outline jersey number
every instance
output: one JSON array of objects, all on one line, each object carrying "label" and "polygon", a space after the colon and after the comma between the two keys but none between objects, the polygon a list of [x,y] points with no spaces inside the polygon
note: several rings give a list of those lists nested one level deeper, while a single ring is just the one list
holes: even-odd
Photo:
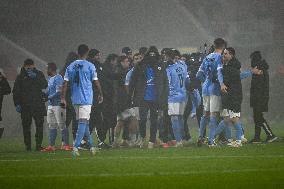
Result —
[{"label": "jersey number", "polygon": [[184,79],[182,74],[178,74],[179,79],[180,83],[180,88],[182,88],[183,87]]}]

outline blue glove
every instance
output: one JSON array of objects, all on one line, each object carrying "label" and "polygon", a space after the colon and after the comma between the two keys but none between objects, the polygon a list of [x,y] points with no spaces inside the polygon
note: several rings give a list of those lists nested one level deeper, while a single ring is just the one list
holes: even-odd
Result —
[{"label": "blue glove", "polygon": [[36,76],[37,74],[32,70],[27,70],[27,74],[29,78],[33,79],[37,77]]},{"label": "blue glove", "polygon": [[16,111],[19,113],[21,113],[22,109],[20,105],[16,105]]}]

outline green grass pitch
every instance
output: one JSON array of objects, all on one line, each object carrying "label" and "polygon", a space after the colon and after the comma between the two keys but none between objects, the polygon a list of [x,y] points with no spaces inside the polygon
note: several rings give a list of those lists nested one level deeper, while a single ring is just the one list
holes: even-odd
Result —
[{"label": "green grass pitch", "polygon": [[[29,153],[23,151],[22,139],[5,138],[0,140],[0,189],[33,188],[43,189],[46,188],[66,188],[70,189],[75,188],[82,188],[86,189],[93,188],[145,188],[149,189],[164,188],[198,188],[202,189],[207,188],[240,188],[244,189],[259,188],[284,188],[284,141],[280,140],[274,143],[269,144],[253,145],[247,144],[240,148],[219,147],[214,149],[210,149],[206,146],[199,148],[194,145],[187,147],[177,149],[173,148],[165,149],[116,149],[99,151],[96,156],[91,157],[88,152],[82,152],[81,156],[75,159],[71,157],[70,152],[57,151],[54,153],[33,152]],[[274,127],[275,132],[279,137],[284,136],[284,128],[279,124]],[[248,133],[252,133],[251,129]]]}]

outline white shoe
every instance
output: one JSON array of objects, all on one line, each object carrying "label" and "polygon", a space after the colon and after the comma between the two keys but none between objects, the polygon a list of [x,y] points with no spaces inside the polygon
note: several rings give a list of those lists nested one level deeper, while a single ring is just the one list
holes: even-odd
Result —
[{"label": "white shoe", "polygon": [[79,156],[80,156],[80,154],[78,148],[74,147],[73,148],[72,154],[74,157]]},{"label": "white shoe", "polygon": [[91,147],[90,150],[91,155],[95,155],[96,153],[96,148],[95,147]]},{"label": "white shoe", "polygon": [[153,149],[154,147],[154,143],[153,142],[149,142],[148,145],[148,149]]},{"label": "white shoe", "polygon": [[241,137],[241,142],[244,144],[248,142],[248,141],[243,134]]},{"label": "white shoe", "polygon": [[208,147],[210,148],[214,148],[218,146],[215,142],[215,141],[214,139],[213,143],[209,144],[208,142]]},{"label": "white shoe", "polygon": [[230,147],[234,147],[237,148],[242,146],[242,144],[241,140],[237,141],[234,141],[230,143],[228,143],[229,148]]},{"label": "white shoe", "polygon": [[174,147],[178,148],[183,147],[183,143],[181,142],[177,142],[175,146]]},{"label": "white shoe", "polygon": [[228,139],[228,143],[232,143],[233,141],[233,139]]}]

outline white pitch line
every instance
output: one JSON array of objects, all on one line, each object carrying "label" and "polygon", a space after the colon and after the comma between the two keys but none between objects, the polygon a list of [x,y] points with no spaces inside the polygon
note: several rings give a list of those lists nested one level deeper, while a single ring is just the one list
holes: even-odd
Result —
[{"label": "white pitch line", "polygon": [[156,156],[158,157],[152,156],[145,156],[141,157],[135,156],[128,156],[108,157],[97,156],[91,157],[83,157],[71,158],[73,157],[67,158],[53,158],[47,159],[49,158],[29,159],[0,159],[0,162],[28,162],[47,161],[57,161],[76,160],[85,160],[83,161],[90,160],[94,160],[98,159],[105,160],[119,160],[117,159],[124,160],[141,160],[146,159],[157,160],[166,159],[164,160],[187,159],[215,159],[234,158],[280,158],[284,158],[284,155],[261,155],[257,156],[251,155],[247,155],[237,156],[229,155],[227,156],[174,156],[170,157],[166,156]]},{"label": "white pitch line", "polygon": [[216,170],[210,171],[206,170],[196,171],[190,171],[170,172],[148,172],[118,173],[92,173],[84,174],[86,173],[80,174],[55,174],[39,175],[41,174],[33,175],[0,175],[0,178],[40,178],[61,177],[125,177],[146,176],[178,176],[189,175],[204,174],[208,174],[229,173],[235,173],[256,172],[277,171],[283,171],[284,169],[232,169],[230,170]]}]

